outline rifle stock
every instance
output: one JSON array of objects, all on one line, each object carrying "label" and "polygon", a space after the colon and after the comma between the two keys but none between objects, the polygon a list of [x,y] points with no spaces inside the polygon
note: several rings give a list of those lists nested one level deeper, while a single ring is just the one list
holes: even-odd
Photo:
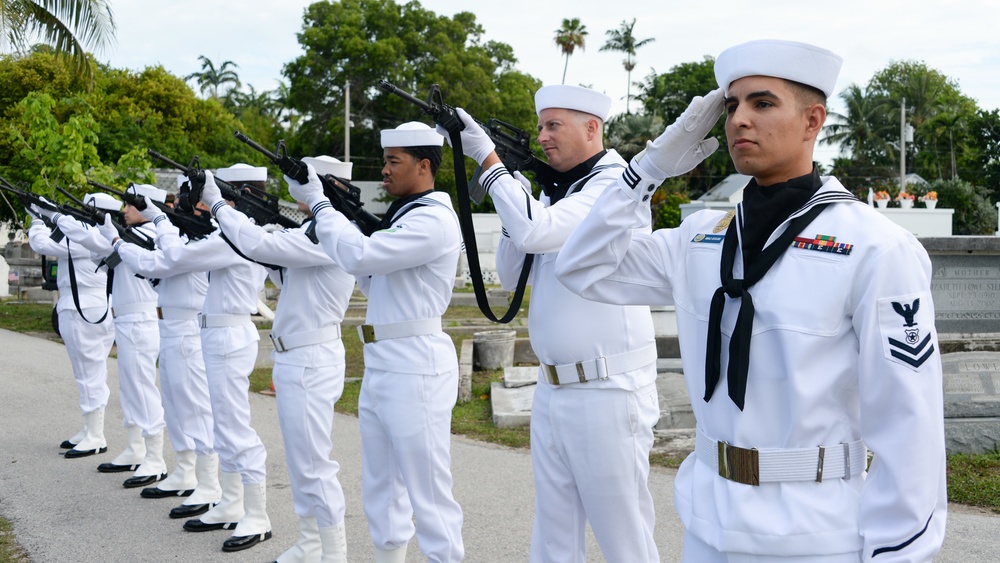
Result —
[{"label": "rifle stock", "polygon": [[[357,223],[364,235],[369,236],[378,229],[381,221],[378,217],[365,210],[360,198],[361,189],[344,180],[331,175],[320,176],[324,194],[330,201],[333,207],[343,214],[349,219]],[[302,161],[288,156],[286,148],[283,140],[279,141],[275,153],[269,150],[254,141],[239,131],[235,131],[234,136],[239,140],[262,154],[284,174],[304,185],[308,180],[308,168]]]}]

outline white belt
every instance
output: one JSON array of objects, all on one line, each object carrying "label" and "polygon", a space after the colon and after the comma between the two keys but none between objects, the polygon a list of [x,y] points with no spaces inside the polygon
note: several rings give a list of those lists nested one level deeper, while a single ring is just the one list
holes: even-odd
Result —
[{"label": "white belt", "polygon": [[276,336],[272,333],[270,337],[276,351],[281,352],[300,347],[322,343],[341,338],[341,332],[340,325],[329,325],[327,327],[280,336]]},{"label": "white belt", "polygon": [[573,383],[585,383],[592,380],[607,380],[610,376],[617,375],[641,368],[655,362],[657,358],[656,344],[637,350],[612,356],[600,357],[571,364],[555,365],[541,364],[542,370],[547,382],[553,385]]},{"label": "white belt", "polygon": [[220,314],[198,314],[199,326],[202,328],[210,328],[242,325],[250,322],[250,315]]},{"label": "white belt", "polygon": [[358,333],[363,343],[370,343],[385,340],[440,333],[442,329],[441,318],[434,318],[386,324],[374,325],[365,324],[358,327]]},{"label": "white belt", "polygon": [[156,309],[158,318],[166,320],[197,320],[199,315],[199,310],[193,309],[166,307],[157,307]]},{"label": "white belt", "polygon": [[793,449],[747,449],[716,441],[704,435],[699,428],[696,439],[696,453],[698,460],[713,468],[717,467],[720,476],[732,481],[755,486],[767,482],[812,481],[818,482],[834,479],[848,479],[863,473],[867,466],[867,448],[862,440],[828,446]]},{"label": "white belt", "polygon": [[144,312],[154,313],[156,308],[154,302],[139,302],[112,307],[112,316],[115,317],[138,313],[146,313]]}]

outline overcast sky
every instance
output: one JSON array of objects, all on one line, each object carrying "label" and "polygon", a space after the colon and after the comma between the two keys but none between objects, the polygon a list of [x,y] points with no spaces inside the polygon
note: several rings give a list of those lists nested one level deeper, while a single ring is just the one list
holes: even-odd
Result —
[{"label": "overcast sky", "polygon": [[[665,72],[676,64],[702,60],[705,55],[717,56],[726,47],[753,39],[776,38],[810,42],[834,51],[846,59],[837,84],[837,93],[852,83],[862,84],[893,60],[917,60],[957,81],[961,91],[989,111],[1000,107],[1000,0],[931,1],[927,0],[844,0],[828,3],[781,0],[742,2],[727,0],[651,0],[597,1],[507,0],[500,2],[457,0],[423,0],[420,5],[443,16],[471,10],[485,30],[485,39],[511,44],[519,61],[518,68],[550,85],[561,82],[564,60],[553,39],[564,18],[579,18],[589,32],[585,49],[570,57],[566,83],[592,86],[614,98],[613,113],[624,112],[627,80],[621,53],[598,51],[607,39],[604,32],[636,17],[635,37],[655,40],[638,50],[632,81],[640,81],[652,71]],[[147,0],[111,0],[117,26],[117,44],[97,58],[114,66],[137,69],[159,64],[180,77],[200,70],[198,55],[205,55],[218,65],[228,59],[238,64],[240,79],[260,91],[274,89],[281,78],[282,66],[302,53],[295,35],[302,29],[302,13],[310,0],[172,0],[164,3]],[[817,159],[828,162],[837,152],[830,148],[817,151]],[[839,109],[836,100],[831,100],[832,109]]]}]

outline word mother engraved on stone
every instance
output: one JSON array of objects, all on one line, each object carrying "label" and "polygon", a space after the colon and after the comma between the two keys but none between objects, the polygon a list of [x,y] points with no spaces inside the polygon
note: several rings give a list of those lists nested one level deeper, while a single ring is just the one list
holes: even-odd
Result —
[{"label": "word mother engraved on stone", "polygon": [[936,313],[936,321],[940,332],[953,333],[1000,332],[1000,266],[995,256],[975,255],[935,255],[933,259],[933,273],[931,287]]}]

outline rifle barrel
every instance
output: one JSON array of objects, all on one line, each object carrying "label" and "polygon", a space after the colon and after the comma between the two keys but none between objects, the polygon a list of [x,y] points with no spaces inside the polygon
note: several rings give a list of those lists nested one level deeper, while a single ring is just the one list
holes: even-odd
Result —
[{"label": "rifle barrel", "polygon": [[240,141],[248,145],[252,148],[263,154],[273,162],[274,162],[280,159],[278,155],[270,151],[255,141],[249,138],[249,137],[238,130],[234,132],[234,136]]}]

